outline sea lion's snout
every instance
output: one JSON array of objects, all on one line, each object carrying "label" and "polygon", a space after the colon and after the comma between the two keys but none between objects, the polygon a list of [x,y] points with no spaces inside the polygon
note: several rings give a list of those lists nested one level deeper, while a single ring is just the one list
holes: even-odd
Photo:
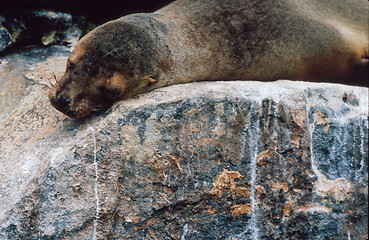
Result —
[{"label": "sea lion's snout", "polygon": [[50,90],[48,97],[49,97],[49,100],[53,107],[54,107],[61,112],[71,117],[75,117],[69,115],[74,115],[70,110],[72,102],[73,102],[71,97],[70,97],[64,92],[60,92],[55,85]]},{"label": "sea lion's snout", "polygon": [[64,93],[60,94],[61,95],[56,95],[51,92],[50,92],[49,96],[49,100],[50,102],[57,110],[70,117],[78,119],[83,118],[90,114],[92,112],[98,109],[95,104],[92,103],[89,99],[85,98],[84,98],[77,102],[74,101]]},{"label": "sea lion's snout", "polygon": [[59,111],[68,116],[72,118],[77,118],[75,119],[83,118],[90,114],[90,113],[98,108],[97,104],[95,104],[89,99],[83,96],[82,92],[76,96],[72,96],[68,94],[66,90],[61,90],[59,84],[55,84],[50,90],[48,97],[51,104]]}]

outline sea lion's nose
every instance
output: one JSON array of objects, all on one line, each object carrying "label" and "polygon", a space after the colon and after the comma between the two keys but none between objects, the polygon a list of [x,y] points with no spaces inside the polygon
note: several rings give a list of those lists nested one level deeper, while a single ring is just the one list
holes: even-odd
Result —
[{"label": "sea lion's nose", "polygon": [[72,101],[72,99],[63,92],[59,94],[57,94],[53,93],[49,94],[49,100],[54,107],[61,111],[62,111],[67,108]]},{"label": "sea lion's nose", "polygon": [[64,93],[63,92],[60,96],[60,101],[67,105],[72,102],[72,99],[69,97]]}]

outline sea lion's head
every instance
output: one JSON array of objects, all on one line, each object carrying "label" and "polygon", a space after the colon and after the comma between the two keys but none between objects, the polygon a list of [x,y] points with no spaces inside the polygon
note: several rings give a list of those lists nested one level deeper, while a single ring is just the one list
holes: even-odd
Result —
[{"label": "sea lion's head", "polygon": [[82,118],[88,115],[92,112],[111,106],[116,101],[128,98],[138,93],[143,89],[155,83],[157,78],[157,53],[153,41],[146,32],[136,27],[132,24],[116,20],[107,23],[95,29],[80,40],[68,58],[65,74],[51,89],[49,93],[49,99],[52,105],[58,110],[70,117],[75,118]]}]

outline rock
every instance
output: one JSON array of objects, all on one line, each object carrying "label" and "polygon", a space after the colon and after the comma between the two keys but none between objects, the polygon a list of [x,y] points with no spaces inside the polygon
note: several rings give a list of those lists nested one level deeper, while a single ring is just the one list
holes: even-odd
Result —
[{"label": "rock", "polygon": [[24,40],[26,38],[25,35],[27,28],[24,22],[20,20],[13,17],[11,17],[7,16],[2,24],[9,32],[11,36],[12,42],[13,43]]},{"label": "rock", "polygon": [[5,16],[0,16],[0,53],[6,49],[12,46],[16,43],[21,42],[26,39],[26,32],[27,28],[24,23],[20,20],[10,16],[4,17]]},{"label": "rock", "polygon": [[81,33],[81,31],[73,21],[72,17],[73,16],[67,13],[48,11],[44,10],[42,11],[34,11],[30,13],[27,20],[29,28],[32,29],[32,38],[37,39],[45,46],[53,44],[63,44],[68,45],[72,44],[75,45],[79,38]]},{"label": "rock", "polygon": [[64,30],[71,26],[72,26],[73,22],[72,21],[72,15],[71,15],[67,13],[57,12],[42,10],[44,11],[35,11],[31,12],[30,16],[30,20],[33,20],[32,24],[37,25],[42,29],[45,31],[56,30]]},{"label": "rock", "polygon": [[[106,2],[102,6],[100,2],[83,0],[82,1],[66,0],[61,1],[59,0],[39,0],[35,1],[31,0],[5,0],[1,2],[0,13],[0,53],[18,46],[34,44],[42,44],[46,46],[54,44],[61,44],[66,45],[75,43],[75,38],[78,38],[94,28],[98,25],[110,20],[126,15],[133,12],[152,12],[165,5],[168,4],[174,0],[164,0],[150,1],[142,0],[130,2],[114,0]],[[104,11],[101,10],[103,6]]]},{"label": "rock", "polygon": [[[363,239],[368,233],[368,88],[353,87],[341,85],[284,81],[270,82],[203,82],[165,87],[116,104],[109,110],[82,121],[70,119],[53,109],[47,101],[47,80],[39,78],[46,66],[59,64],[54,57],[34,67],[33,77],[35,82],[19,104],[0,118],[0,239]],[[54,74],[62,74],[62,69]]]},{"label": "rock", "polygon": [[46,46],[52,44],[75,45],[81,35],[82,30],[78,27],[76,22],[74,22],[71,15],[67,13],[57,12],[43,10],[41,11],[24,12],[20,20],[11,16],[0,16],[0,52],[16,45],[26,44],[27,42],[34,43],[41,43]]},{"label": "rock", "polygon": [[12,41],[11,36],[6,28],[5,28],[1,26],[0,27],[0,52],[2,51],[7,47],[11,45]]},{"label": "rock", "polygon": [[25,25],[20,21],[19,20],[12,17],[5,17],[0,15],[0,52],[1,52],[5,49],[13,45],[16,41],[21,41],[24,36],[24,32],[26,29]]},{"label": "rock", "polygon": [[0,118],[6,117],[17,108],[25,96],[29,95],[34,84],[39,84],[50,85],[54,80],[53,72],[57,75],[64,71],[67,57],[71,51],[71,47],[54,45],[46,48],[37,48],[27,47],[21,50],[16,53],[10,54],[0,58]]},{"label": "rock", "polygon": [[82,31],[75,26],[67,29],[69,30],[67,31],[59,31],[61,32],[55,31],[47,32],[42,36],[41,41],[44,46],[47,46],[53,44],[65,44],[71,46],[75,46],[80,36],[81,32],[79,31]]}]

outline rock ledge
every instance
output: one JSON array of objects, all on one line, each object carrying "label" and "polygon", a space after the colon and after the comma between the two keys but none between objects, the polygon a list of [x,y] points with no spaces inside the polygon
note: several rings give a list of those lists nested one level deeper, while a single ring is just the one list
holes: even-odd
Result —
[{"label": "rock ledge", "polygon": [[0,118],[0,238],[5,239],[303,239],[360,239],[367,235],[368,215],[368,89],[341,85],[280,81],[267,83],[234,81],[230,82],[203,82],[165,87],[116,104],[107,112],[84,121],[68,119],[47,103],[47,87],[41,82],[34,84],[30,92],[13,111]]}]

